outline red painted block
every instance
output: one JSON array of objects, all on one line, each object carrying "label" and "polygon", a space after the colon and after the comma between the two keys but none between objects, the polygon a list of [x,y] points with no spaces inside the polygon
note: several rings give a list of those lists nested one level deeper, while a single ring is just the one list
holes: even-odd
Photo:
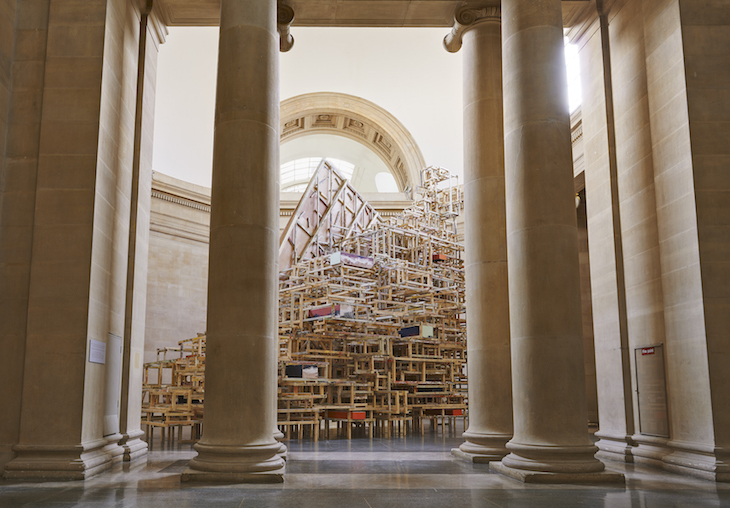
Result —
[{"label": "red painted block", "polygon": [[[443,412],[444,416],[463,416],[463,409],[444,409]],[[440,416],[442,413],[440,409],[428,409],[424,411],[424,415],[431,416]]]},{"label": "red painted block", "polygon": [[340,307],[337,303],[336,305],[329,305],[322,307],[311,309],[309,311],[309,317],[319,317],[328,316],[333,314],[339,311]]},{"label": "red painted block", "polygon": [[348,419],[348,412],[350,415],[350,420],[366,420],[366,412],[362,411],[348,411],[328,410],[327,413],[328,418],[333,419]]}]

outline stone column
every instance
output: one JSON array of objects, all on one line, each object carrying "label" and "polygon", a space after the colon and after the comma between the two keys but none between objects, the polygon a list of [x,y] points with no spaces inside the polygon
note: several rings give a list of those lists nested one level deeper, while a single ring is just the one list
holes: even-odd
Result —
[{"label": "stone column", "polygon": [[276,384],[274,380],[278,336],[276,327],[277,299],[279,113],[277,12],[275,0],[222,0],[215,126],[211,213],[208,300],[208,327],[206,361],[206,396],[203,437],[195,446],[198,453],[182,476],[183,481],[283,482],[284,462],[277,454],[281,446],[274,438]]},{"label": "stone column", "polygon": [[[277,30],[279,34],[279,47],[281,52],[287,52],[291,50],[294,44],[294,38],[290,32],[291,24],[293,23],[295,16],[293,9],[289,6],[285,4],[277,4]],[[276,424],[278,419],[277,406],[278,408],[278,390],[275,394],[274,412],[275,424],[273,434],[274,438],[279,442],[279,454],[285,461],[288,457],[288,450],[286,446],[282,441],[285,439],[285,435],[278,428]],[[273,359],[275,366],[273,382],[278,386],[278,348],[277,352]],[[274,315],[276,331],[278,329],[278,313]],[[281,166],[277,161],[277,169]]]},{"label": "stone column", "polygon": [[502,459],[508,452],[505,445],[512,435],[512,416],[505,208],[501,36],[499,7],[460,8],[455,14],[455,27],[444,42],[446,49],[453,52],[460,48],[463,34],[464,56],[464,122],[466,281],[469,411],[469,428],[464,434],[465,442],[451,454],[476,463]]},{"label": "stone column", "polygon": [[599,407],[599,430],[593,436],[600,438],[596,443],[599,458],[632,462],[634,418],[631,361],[627,317],[625,269],[617,171],[616,137],[614,113],[614,90],[608,27],[609,23],[602,2],[598,0],[595,11],[587,13],[585,22],[576,24],[577,35],[573,41],[580,47],[581,85],[583,91],[582,122],[585,151],[585,169],[586,205],[590,262],[590,270],[598,403]]},{"label": "stone column", "polygon": [[140,13],[136,85],[136,99],[132,167],[132,184],[129,235],[129,252],[127,262],[127,281],[125,305],[124,350],[123,356],[120,419],[121,445],[124,450],[124,460],[129,461],[145,456],[149,447],[142,439],[145,433],[141,428],[141,416],[147,291],[152,173],[152,159],[158,49],[160,44],[164,42],[165,31],[159,20],[159,4],[148,1]]},{"label": "stone column", "polygon": [[506,207],[514,424],[514,437],[506,444],[511,453],[500,462],[490,463],[493,470],[525,482],[571,482],[622,481],[624,476],[602,473],[605,465],[594,457],[597,448],[590,441],[587,428],[576,217],[573,183],[569,114],[560,0],[502,0],[503,21]]}]

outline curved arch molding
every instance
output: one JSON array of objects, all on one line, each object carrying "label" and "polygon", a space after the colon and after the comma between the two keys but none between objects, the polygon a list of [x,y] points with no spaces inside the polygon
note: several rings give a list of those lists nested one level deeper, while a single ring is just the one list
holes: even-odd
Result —
[{"label": "curved arch molding", "polygon": [[282,101],[280,106],[281,138],[282,144],[292,139],[311,134],[330,134],[344,136],[363,144],[377,154],[389,168],[395,179],[400,191],[410,193],[420,182],[420,172],[425,166],[424,158],[415,140],[406,128],[391,114],[376,104],[356,96],[330,92],[319,92],[296,96]]}]

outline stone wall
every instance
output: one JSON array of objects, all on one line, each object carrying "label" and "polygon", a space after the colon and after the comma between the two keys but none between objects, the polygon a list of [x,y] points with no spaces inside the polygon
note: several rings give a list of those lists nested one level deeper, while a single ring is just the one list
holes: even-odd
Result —
[{"label": "stone wall", "polygon": [[33,242],[36,186],[38,171],[41,115],[48,29],[48,1],[30,3],[4,0],[0,4],[0,144],[3,164],[0,182],[0,285],[0,320],[4,324],[0,328],[0,341],[3,345],[3,353],[0,357],[0,384],[5,388],[4,405],[4,423],[0,428],[0,467],[12,457],[12,446],[19,441],[27,326],[31,255]]},{"label": "stone wall", "polygon": [[152,195],[149,245],[144,362],[155,361],[157,348],[177,345],[179,340],[191,337],[206,330],[209,225],[210,219],[210,189],[178,180],[156,172],[152,181]]},{"label": "stone wall", "polygon": [[620,215],[618,211],[618,195],[615,135],[613,119],[613,105],[610,82],[610,69],[604,68],[604,63],[610,67],[610,61],[604,62],[604,54],[609,56],[607,40],[597,17],[587,21],[580,47],[580,56],[583,100],[582,104],[585,159],[585,180],[592,308],[595,354],[600,360],[596,362],[597,388],[600,428],[597,434],[616,454],[625,453],[626,435],[633,435],[633,407],[630,389],[630,381],[623,256]]},{"label": "stone wall", "polygon": [[659,244],[661,249],[660,273],[663,283],[663,299],[665,307],[668,383],[670,414],[671,444],[680,443],[696,448],[712,447],[714,442],[706,341],[696,212],[686,79],[679,1],[643,1],[645,22],[647,85],[651,91],[649,106],[653,145]]},{"label": "stone wall", "polygon": [[[694,197],[676,196],[677,202],[676,213],[686,213],[692,218],[692,211],[696,209],[697,225],[697,237],[699,241],[699,256],[704,312],[704,337],[707,343],[707,354],[711,387],[712,425],[716,446],[727,447],[730,442],[730,409],[726,401],[730,388],[730,286],[730,154],[730,11],[726,2],[683,0],[679,2],[679,17],[674,10],[672,21],[675,26],[681,21],[681,31],[675,30],[664,46],[673,48],[680,43],[684,46],[684,67],[687,91],[689,122],[680,132],[690,143],[692,162],[691,168],[684,164],[682,187],[689,178],[694,188]],[[703,322],[698,317],[695,327],[701,330]],[[684,279],[680,271],[676,276],[678,282]],[[654,67],[659,70],[660,52]],[[667,147],[673,142],[668,132]],[[660,108],[655,121],[666,120],[659,116]],[[670,103],[672,98],[666,97],[665,102]],[[656,79],[665,79],[660,74]],[[676,318],[683,319],[679,312]]]},{"label": "stone wall", "polygon": [[4,166],[6,135],[10,100],[11,79],[11,65],[13,53],[14,31],[15,20],[16,0],[0,0],[0,168]]},{"label": "stone wall", "polygon": [[[614,99],[618,193],[625,276],[627,319],[632,368],[636,372],[634,349],[666,343],[665,328],[663,281],[661,272],[654,165],[653,134],[650,123],[649,98],[646,62],[647,44],[644,31],[644,14],[641,2],[629,1],[615,6],[610,20],[609,40],[611,53],[613,83],[622,86],[614,86]],[[638,419],[638,398],[634,397],[634,413]],[[632,376],[634,394],[637,389],[636,376]],[[637,435],[636,439],[645,444],[642,435]],[[653,451],[637,452],[650,455]],[[638,431],[639,420],[634,422]]]},{"label": "stone wall", "polygon": [[[10,119],[11,74],[15,29],[16,0],[0,0],[0,239],[4,231],[9,225],[4,219],[6,183],[6,146],[7,126]],[[0,343],[13,344],[0,359],[0,372],[7,373],[22,361],[22,353],[18,350],[17,341],[12,335],[24,335],[24,330],[17,321],[10,320],[11,312],[5,312],[5,305],[17,304],[23,307],[25,304],[22,298],[18,302],[17,286],[10,298],[0,295],[0,321],[7,322],[10,330],[0,330]],[[8,388],[7,423],[0,428],[0,467],[11,457],[11,445],[17,441],[17,428],[20,394],[20,387],[18,383],[9,383]],[[0,250],[0,286],[4,287],[9,281],[8,269],[13,261],[4,248]],[[12,378],[7,374],[0,374],[0,381],[10,382]]]},{"label": "stone wall", "polygon": [[[145,335],[149,242],[150,228],[152,176],[152,162],[158,50],[161,40],[154,18],[149,17],[144,44],[144,73],[141,79],[137,75],[138,85],[142,87],[140,101],[137,105],[137,136],[135,140],[136,158],[134,162],[138,165],[138,176],[137,189],[132,191],[132,203],[137,209],[136,218],[130,219],[130,227],[134,228],[130,235],[133,242],[134,261],[130,260],[133,268],[127,274],[127,301],[132,298],[132,304],[125,307],[125,336],[129,336],[129,343],[126,347],[123,358],[127,363],[123,364],[121,418],[121,431],[127,440],[134,437],[133,432],[141,436],[140,422],[141,416],[141,391],[143,370]],[[134,458],[125,455],[125,459]]]},{"label": "stone wall", "polygon": [[[730,477],[725,461],[730,413],[720,401],[730,388],[727,361],[730,343],[727,247],[730,216],[727,172],[719,169],[727,165],[730,117],[727,70],[730,59],[730,10],[719,2],[672,0],[620,0],[589,5],[583,23],[572,31],[581,48],[589,242],[596,337],[600,417],[599,448],[610,458],[645,461],[665,468],[713,479]],[[636,349],[661,344],[665,351],[668,436],[643,431],[638,399]]]},{"label": "stone wall", "polygon": [[[133,173],[139,159],[148,161],[140,166],[142,188],[149,187],[151,136],[149,112],[145,146],[136,148],[138,105],[137,85],[141,14],[138,2],[130,0],[55,1],[18,2],[11,30],[3,30],[0,54],[6,56],[6,36],[12,39],[10,103],[2,178],[2,212],[0,216],[0,272],[3,350],[0,379],[6,389],[4,421],[0,437],[0,458],[9,478],[48,477],[77,480],[99,472],[121,457],[119,414],[112,415],[113,426],[105,429],[104,416],[111,410],[117,413],[122,385],[135,394],[141,390],[141,363],[123,373],[121,356],[106,355],[103,363],[91,361],[92,340],[104,344],[114,335],[122,343],[126,328],[135,319],[140,330],[144,315],[126,317],[130,240],[140,235],[140,249],[146,248],[148,205],[133,199]],[[0,25],[10,19],[12,2],[0,2]],[[137,227],[130,232],[133,205],[139,210]],[[0,56],[0,76],[5,76],[5,58]],[[146,279],[144,264],[135,276]],[[146,260],[146,251],[132,253]],[[139,413],[134,417],[138,434]],[[137,386],[130,382],[136,373]],[[155,55],[146,55],[154,63]]]}]

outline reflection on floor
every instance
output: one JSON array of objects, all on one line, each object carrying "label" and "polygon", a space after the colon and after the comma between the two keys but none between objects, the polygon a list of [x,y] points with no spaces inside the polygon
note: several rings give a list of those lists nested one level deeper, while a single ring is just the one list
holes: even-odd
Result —
[{"label": "reflection on floor", "polygon": [[627,476],[626,486],[545,486],[525,485],[502,476],[489,473],[487,465],[473,465],[453,459],[449,450],[463,442],[460,437],[427,430],[425,436],[323,441],[290,441],[285,483],[280,485],[242,485],[180,484],[180,474],[194,453],[190,445],[166,445],[161,448],[158,440],[147,459],[131,466],[121,466],[85,482],[39,483],[0,481],[0,507],[69,507],[73,506],[104,507],[264,507],[329,508],[356,507],[369,508],[392,507],[502,507],[611,508],[730,507],[730,484],[720,484],[681,476],[642,466],[609,462],[606,466]]}]

